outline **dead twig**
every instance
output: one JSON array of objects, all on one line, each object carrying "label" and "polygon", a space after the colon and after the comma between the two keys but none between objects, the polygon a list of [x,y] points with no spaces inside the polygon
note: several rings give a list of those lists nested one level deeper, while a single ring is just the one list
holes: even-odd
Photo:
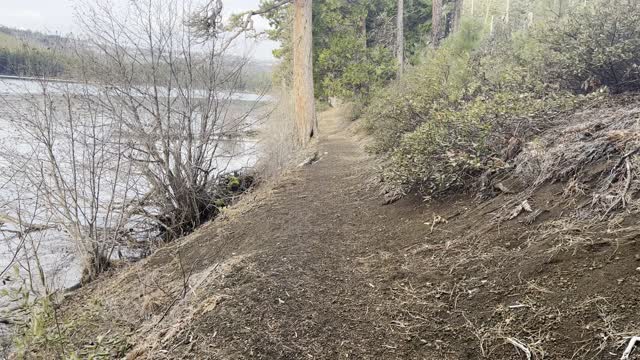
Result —
[{"label": "dead twig", "polygon": [[622,356],[621,360],[628,360],[630,357],[631,353],[635,347],[636,343],[639,342],[640,342],[640,337],[636,336],[630,339],[629,343]]},{"label": "dead twig", "polygon": [[506,341],[511,344],[515,347],[523,352],[527,358],[529,360],[531,359],[531,352],[526,345],[515,339],[510,337],[509,337],[505,339],[507,340]]},{"label": "dead twig", "polygon": [[614,202],[608,209],[605,213],[605,216],[609,214],[613,210],[621,203],[623,208],[625,208],[627,204],[626,201],[626,196],[628,192],[631,185],[632,175],[632,171],[630,163],[627,157],[624,161],[626,169],[626,180],[624,189]]}]

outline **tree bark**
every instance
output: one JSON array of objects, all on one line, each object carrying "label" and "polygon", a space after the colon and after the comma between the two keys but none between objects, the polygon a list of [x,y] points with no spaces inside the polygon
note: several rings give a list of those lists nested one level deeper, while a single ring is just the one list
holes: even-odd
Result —
[{"label": "tree bark", "polygon": [[440,40],[440,35],[442,31],[442,0],[433,0],[432,5],[432,47],[438,47]]},{"label": "tree bark", "polygon": [[453,29],[454,31],[458,31],[460,29],[462,20],[462,15],[464,4],[464,0],[455,0],[454,7],[454,20]]},{"label": "tree bark", "polygon": [[396,33],[397,37],[396,46],[396,54],[398,65],[397,79],[401,77],[404,71],[404,0],[397,0],[397,20]]},{"label": "tree bark", "polygon": [[511,8],[510,4],[511,4],[510,0],[507,0],[506,2],[505,19],[505,24],[509,24],[510,20],[510,14]]},{"label": "tree bark", "polygon": [[295,117],[295,125],[298,143],[302,146],[306,145],[317,133],[317,124],[315,112],[312,53],[313,48],[312,39],[312,0],[294,0],[293,53],[293,89]]},{"label": "tree bark", "polygon": [[366,26],[367,19],[367,15],[366,15],[361,19],[361,23],[360,25],[361,29],[360,30],[364,48],[366,49],[368,45],[367,44],[368,39],[367,38],[367,24]]}]

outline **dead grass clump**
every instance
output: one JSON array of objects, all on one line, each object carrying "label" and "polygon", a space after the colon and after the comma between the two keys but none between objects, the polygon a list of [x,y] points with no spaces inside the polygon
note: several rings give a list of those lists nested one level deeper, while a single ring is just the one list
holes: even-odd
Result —
[{"label": "dead grass clump", "polygon": [[509,175],[521,183],[530,185],[521,194],[533,194],[544,185],[556,183],[566,183],[558,194],[563,201],[563,218],[544,226],[534,238],[537,243],[544,242],[549,244],[552,252],[569,249],[575,250],[582,245],[590,245],[603,240],[587,233],[600,223],[622,216],[617,223],[623,223],[625,215],[637,213],[636,209],[640,209],[640,198],[636,195],[640,190],[640,179],[638,175],[640,164],[638,157],[640,153],[640,110],[635,102],[624,106],[586,110],[570,117],[561,125],[547,131],[538,138],[527,144],[515,159],[515,166]]},{"label": "dead grass clump", "polygon": [[293,114],[293,99],[286,89],[281,89],[272,97],[275,99],[270,112],[258,132],[258,137],[260,152],[260,157],[256,165],[257,173],[263,180],[271,180],[282,174],[290,165],[293,160],[297,148],[295,143]]}]

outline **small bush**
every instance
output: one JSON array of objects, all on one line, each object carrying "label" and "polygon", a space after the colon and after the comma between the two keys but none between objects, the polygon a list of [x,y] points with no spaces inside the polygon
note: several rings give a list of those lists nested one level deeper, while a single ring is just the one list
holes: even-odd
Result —
[{"label": "small bush", "polygon": [[[466,24],[456,37],[450,39],[437,51],[431,52],[425,62],[406,74],[401,80],[394,83],[376,94],[370,101],[370,105],[364,114],[365,126],[373,135],[375,142],[371,149],[375,153],[382,154],[390,151],[398,146],[404,134],[413,131],[421,124],[428,120],[432,115],[444,110],[457,108],[461,104],[463,99],[472,95],[477,89],[478,83],[471,73],[471,51],[477,44],[479,39],[473,29],[477,26],[473,24]],[[463,30],[469,27],[469,31]]]},{"label": "small bush", "polygon": [[496,171],[507,166],[509,158],[506,154],[510,143],[524,141],[545,128],[558,114],[576,107],[582,99],[543,80],[546,76],[544,44],[525,33],[515,33],[509,37],[480,39],[477,34],[481,32],[476,24],[466,24],[460,31],[446,41],[440,49],[431,53],[425,64],[414,69],[402,79],[373,98],[365,116],[366,124],[375,140],[372,151],[386,157],[387,161],[383,176],[388,189],[395,193],[415,189],[427,197],[433,197],[451,190],[465,188],[477,183],[481,174]]},{"label": "small bush", "polygon": [[415,131],[405,136],[395,150],[391,153],[389,165],[384,175],[388,184],[400,189],[415,188],[425,195],[436,196],[451,190],[467,187],[484,172],[498,170],[508,165],[503,154],[511,137],[524,137],[526,132],[537,119],[544,119],[574,106],[576,99],[569,95],[541,98],[533,94],[519,94],[507,92],[493,94],[491,98],[479,97],[455,110],[444,109],[435,113]]},{"label": "small bush", "polygon": [[614,1],[597,0],[579,8],[576,12],[560,21],[551,24],[547,30],[542,32],[540,41],[548,47],[549,53],[546,64],[550,80],[559,79],[563,86],[575,91],[588,92],[605,85],[614,93],[636,90],[640,90],[640,1]]}]

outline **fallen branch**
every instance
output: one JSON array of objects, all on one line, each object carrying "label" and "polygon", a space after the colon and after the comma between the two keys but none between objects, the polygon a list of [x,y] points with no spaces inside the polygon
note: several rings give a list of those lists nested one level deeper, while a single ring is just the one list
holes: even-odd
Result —
[{"label": "fallen branch", "polygon": [[621,360],[629,360],[631,353],[635,347],[636,343],[639,342],[640,342],[640,337],[638,336],[631,338],[628,345],[623,354]]},{"label": "fallen branch", "polygon": [[310,165],[319,160],[319,155],[317,151],[313,153],[314,154],[305,159],[303,162],[298,165],[298,167],[301,167]]},{"label": "fallen branch", "polygon": [[629,152],[621,157],[616,164],[611,170],[610,174],[607,178],[607,180],[601,191],[602,192],[604,192],[609,189],[613,181],[616,177],[615,172],[623,163],[628,163],[628,158],[634,155],[640,151],[640,147]]},{"label": "fallen branch", "polygon": [[625,199],[628,192],[631,184],[632,174],[631,166],[628,158],[624,159],[626,170],[626,179],[625,186],[622,192],[608,209],[605,214],[605,216],[609,214],[612,210],[614,210],[621,202],[624,209],[626,206],[626,201]]}]

